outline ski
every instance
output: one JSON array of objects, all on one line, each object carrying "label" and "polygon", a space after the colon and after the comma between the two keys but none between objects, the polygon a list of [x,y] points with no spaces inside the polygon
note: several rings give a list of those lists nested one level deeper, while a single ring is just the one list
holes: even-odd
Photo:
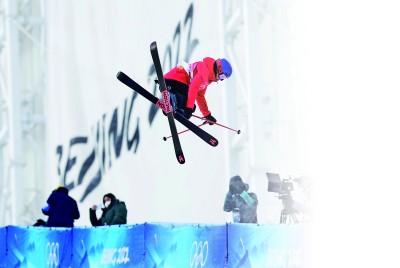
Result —
[{"label": "ski", "polygon": [[150,49],[153,60],[154,65],[160,86],[159,89],[161,93],[164,106],[164,110],[167,115],[170,129],[174,147],[177,159],[180,164],[184,164],[185,160],[178,135],[173,115],[173,111],[172,107],[170,103],[170,99],[163,75],[161,64],[159,58],[156,41],[155,41],[150,44]]},{"label": "ski", "polygon": [[[120,70],[117,75],[117,79],[127,86],[141,95],[161,109],[165,111],[165,107],[164,103],[155,96],[141,86]],[[218,145],[218,140],[195,124],[188,120],[183,116],[175,112],[175,119],[179,122],[186,127],[200,138],[210,145],[214,147]]]}]

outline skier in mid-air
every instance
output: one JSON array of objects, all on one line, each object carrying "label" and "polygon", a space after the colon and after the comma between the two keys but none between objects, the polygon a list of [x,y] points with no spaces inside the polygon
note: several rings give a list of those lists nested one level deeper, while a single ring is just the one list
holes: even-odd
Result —
[{"label": "skier in mid-air", "polygon": [[232,68],[230,63],[226,59],[222,58],[216,60],[210,57],[206,57],[201,61],[195,62],[190,64],[182,62],[164,75],[165,82],[171,96],[172,105],[176,107],[176,111],[189,120],[196,108],[195,101],[207,122],[211,125],[217,121],[209,109],[207,103],[205,96],[206,91],[209,84],[229,78],[232,74]]},{"label": "skier in mid-air", "polygon": [[[232,75],[232,68],[230,63],[225,59],[215,59],[207,57],[200,61],[189,64],[183,62],[164,75],[162,69],[157,47],[157,43],[155,41],[150,44],[150,50],[153,60],[155,71],[160,84],[161,100],[149,92],[121,71],[117,73],[117,79],[144,97],[162,110],[167,117],[171,132],[176,158],[180,164],[184,164],[185,160],[179,139],[175,124],[175,120],[180,122],[200,138],[208,144],[214,147],[218,145],[218,140],[214,137],[189,120],[196,108],[195,103],[196,101],[204,117],[205,121],[211,125],[215,124],[219,125],[209,110],[205,96],[207,88],[212,82],[216,82],[224,80],[228,78]],[[238,135],[241,132],[237,131]]]}]

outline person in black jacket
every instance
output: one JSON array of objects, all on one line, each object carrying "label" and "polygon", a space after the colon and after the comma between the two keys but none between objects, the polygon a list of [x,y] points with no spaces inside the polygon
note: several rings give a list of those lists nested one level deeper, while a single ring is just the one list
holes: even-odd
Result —
[{"label": "person in black jacket", "polygon": [[243,182],[240,176],[235,176],[230,179],[229,190],[225,198],[223,210],[226,212],[233,212],[233,221],[241,223],[257,223],[257,210],[258,202],[257,197],[255,193],[248,193],[249,185]]},{"label": "person in black jacket", "polygon": [[77,203],[73,198],[68,195],[69,191],[66,187],[60,186],[52,192],[47,201],[48,206],[42,208],[42,212],[46,215],[48,215],[48,219],[46,225],[48,227],[74,227],[74,220],[79,219],[80,215]]},{"label": "person in black jacket", "polygon": [[124,202],[118,200],[111,192],[103,196],[103,202],[104,208],[101,208],[103,212],[101,217],[98,220],[96,214],[96,209],[99,209],[97,205],[93,205],[89,210],[90,216],[90,220],[93,226],[113,225],[122,224],[127,224],[127,211],[126,206]]}]

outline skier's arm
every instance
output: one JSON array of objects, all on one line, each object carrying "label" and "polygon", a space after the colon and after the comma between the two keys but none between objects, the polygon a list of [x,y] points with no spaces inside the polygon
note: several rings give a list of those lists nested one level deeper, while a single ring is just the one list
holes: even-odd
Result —
[{"label": "skier's arm", "polygon": [[186,107],[188,108],[192,108],[193,109],[196,98],[197,100],[199,90],[201,90],[201,87],[204,82],[208,82],[208,75],[209,73],[207,68],[205,64],[203,63],[198,63],[195,70],[194,71],[195,74],[189,86],[188,94],[188,98],[186,103]]},{"label": "skier's arm", "polygon": [[188,94],[188,96],[186,104],[186,108],[190,108],[193,109],[195,101],[197,97],[200,86],[202,82],[202,79],[200,75],[196,75],[193,79],[189,87]]},{"label": "skier's arm", "polygon": [[196,101],[197,101],[199,108],[203,115],[203,116],[207,117],[205,116],[211,115],[211,112],[209,111],[207,102],[205,97],[206,89],[202,89],[204,90],[199,90],[198,92]]}]

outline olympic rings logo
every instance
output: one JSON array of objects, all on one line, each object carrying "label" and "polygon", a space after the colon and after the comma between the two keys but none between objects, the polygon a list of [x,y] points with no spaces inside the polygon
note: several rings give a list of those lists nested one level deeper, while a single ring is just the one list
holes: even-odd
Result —
[{"label": "olympic rings logo", "polygon": [[198,267],[199,264],[201,268],[202,267],[206,264],[206,263],[208,256],[208,241],[205,241],[204,244],[201,240],[199,243],[196,241],[192,244],[190,255],[190,266],[193,267]]},{"label": "olympic rings logo", "polygon": [[57,242],[48,242],[46,246],[46,261],[47,267],[57,267],[59,264],[59,255],[60,257],[59,250],[59,243]]}]

